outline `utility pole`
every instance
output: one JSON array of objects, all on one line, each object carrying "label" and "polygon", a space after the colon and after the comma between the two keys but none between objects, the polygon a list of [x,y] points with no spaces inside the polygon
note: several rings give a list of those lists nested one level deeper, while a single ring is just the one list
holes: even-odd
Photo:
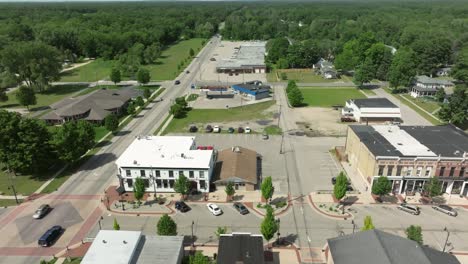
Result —
[{"label": "utility pole", "polygon": [[194,247],[194,230],[193,232],[194,225],[194,221],[192,221],[191,228],[191,233],[192,243],[192,247]]},{"label": "utility pole", "polygon": [[447,236],[444,244],[443,251],[444,252],[445,252],[448,241],[450,234],[449,229],[448,231],[447,227],[445,227],[444,230],[445,231],[447,232]]}]

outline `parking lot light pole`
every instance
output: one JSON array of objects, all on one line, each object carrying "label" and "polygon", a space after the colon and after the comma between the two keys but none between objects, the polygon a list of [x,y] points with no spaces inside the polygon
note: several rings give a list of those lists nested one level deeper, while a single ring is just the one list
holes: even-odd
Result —
[{"label": "parking lot light pole", "polygon": [[103,229],[102,228],[101,222],[103,219],[103,217],[101,216],[98,222],[99,226],[99,230]]},{"label": "parking lot light pole", "polygon": [[444,252],[445,252],[448,241],[450,234],[449,229],[448,231],[447,227],[445,227],[444,230],[445,231],[447,232],[447,236],[444,244],[443,251]]}]

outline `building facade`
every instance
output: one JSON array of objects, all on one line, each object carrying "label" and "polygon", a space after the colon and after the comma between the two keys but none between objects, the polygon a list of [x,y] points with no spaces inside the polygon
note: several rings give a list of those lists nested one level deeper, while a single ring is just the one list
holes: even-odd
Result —
[{"label": "building facade", "polygon": [[442,184],[441,192],[468,196],[468,176],[467,172],[468,162],[468,136],[462,131],[451,126],[401,126],[387,125],[361,126],[353,125],[348,128],[345,153],[352,167],[370,184],[379,177],[386,176],[392,183],[392,192],[396,194],[413,194],[417,192],[425,192],[425,186],[431,177],[438,177]]},{"label": "building facade", "polygon": [[181,174],[188,178],[191,183],[191,189],[203,192],[209,192],[209,187],[216,158],[215,151],[211,148],[197,148],[194,137],[160,136],[137,137],[119,158],[116,162],[118,169],[117,175],[121,186],[127,191],[133,191],[133,185],[136,178],[141,178],[145,181],[146,191],[151,192],[174,192],[174,184]]},{"label": "building facade", "polygon": [[242,96],[243,96],[249,100],[258,100],[270,97],[270,95],[271,87],[267,85],[263,85],[260,81],[251,81],[253,82],[248,82],[240,84],[236,84],[231,86],[234,92],[238,93]]},{"label": "building facade", "polygon": [[358,122],[378,122],[397,121],[401,121],[401,115],[400,108],[387,99],[385,98],[367,98],[365,99],[351,99],[347,101],[345,106],[342,110],[342,117],[351,118]]},{"label": "building facade", "polygon": [[440,89],[444,89],[447,94],[453,93],[451,89],[454,85],[451,81],[437,79],[431,78],[423,75],[416,77],[414,85],[410,89],[410,95],[415,98],[425,96],[435,96],[437,91]]}]

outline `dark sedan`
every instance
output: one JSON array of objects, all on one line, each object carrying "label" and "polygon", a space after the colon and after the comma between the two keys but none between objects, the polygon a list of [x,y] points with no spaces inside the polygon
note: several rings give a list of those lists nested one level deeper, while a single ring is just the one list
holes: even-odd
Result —
[{"label": "dark sedan", "polygon": [[241,203],[234,203],[233,205],[236,210],[242,215],[248,214],[249,212],[249,210]]},{"label": "dark sedan", "polygon": [[186,212],[190,210],[190,208],[185,202],[181,201],[178,201],[175,203],[175,207],[178,211],[182,212]]}]

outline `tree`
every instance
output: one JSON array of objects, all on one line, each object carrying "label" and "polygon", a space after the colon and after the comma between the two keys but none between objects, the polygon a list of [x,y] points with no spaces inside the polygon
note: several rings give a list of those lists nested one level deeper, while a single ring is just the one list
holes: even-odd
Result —
[{"label": "tree", "polygon": [[348,184],[348,180],[346,176],[343,172],[339,172],[341,173],[337,176],[335,185],[334,186],[334,195],[337,200],[341,200],[346,194],[346,192]]},{"label": "tree", "polygon": [[291,105],[291,106],[296,107],[302,106],[304,98],[300,89],[296,87],[296,88],[291,89],[290,93],[288,94],[288,98]]},{"label": "tree", "polygon": [[261,186],[261,193],[263,198],[267,201],[269,201],[272,197],[274,192],[274,188],[272,183],[272,179],[271,176],[267,176],[269,177],[264,178],[262,183]]},{"label": "tree", "polygon": [[423,245],[423,239],[421,226],[410,225],[405,231],[406,234],[408,239],[415,241],[419,244]]},{"label": "tree", "polygon": [[177,104],[173,104],[170,108],[170,115],[171,113],[174,117],[175,118],[182,118],[184,117],[186,113],[183,107],[180,105],[176,103]]},{"label": "tree", "polygon": [[235,188],[234,190],[233,184],[232,182],[228,182],[228,183],[225,188],[226,195],[228,196],[228,199],[233,199],[231,198],[235,193]]},{"label": "tree", "polygon": [[105,128],[109,131],[114,132],[118,129],[119,123],[119,121],[116,115],[114,114],[110,114],[105,118],[104,122],[105,124]]},{"label": "tree", "polygon": [[218,227],[215,233],[215,234],[218,238],[219,240],[219,238],[222,234],[226,234],[227,232],[227,227]]},{"label": "tree", "polygon": [[277,232],[278,228],[277,222],[275,221],[273,213],[273,210],[271,206],[267,206],[266,208],[267,212],[264,219],[261,224],[261,232],[263,236],[267,241],[268,242],[272,239],[276,232]]},{"label": "tree", "polygon": [[145,64],[151,64],[155,63],[160,56],[161,54],[161,48],[159,44],[160,43],[154,43],[153,45],[147,46],[144,52],[144,60]]},{"label": "tree", "polygon": [[285,58],[280,58],[276,63],[277,68],[280,69],[285,69],[289,68],[289,61]]},{"label": "tree", "polygon": [[442,192],[441,189],[442,186],[440,180],[439,181],[438,177],[431,177],[428,182],[427,188],[426,192],[427,191],[430,198],[435,197],[441,195]]},{"label": "tree", "polygon": [[151,92],[149,88],[147,87],[146,86],[143,92],[144,99],[145,98],[148,100],[151,96]]},{"label": "tree", "polygon": [[137,77],[137,81],[141,84],[145,84],[149,82],[151,77],[150,78],[150,74],[149,70],[145,69],[146,68],[142,68],[138,70]]},{"label": "tree", "polygon": [[360,65],[364,62],[366,58],[367,52],[373,45],[377,43],[376,39],[373,33],[369,32],[360,34],[358,38],[350,40],[351,41],[346,42],[341,53],[336,56],[335,63],[335,68],[345,70],[350,70],[354,69],[359,65]]},{"label": "tree", "polygon": [[457,125],[462,125],[466,123],[468,119],[468,103],[467,86],[456,86],[453,93],[450,97],[447,104],[444,104],[438,113],[439,117],[443,120]]},{"label": "tree", "polygon": [[362,231],[370,230],[375,229],[374,225],[373,224],[371,216],[366,216],[364,219],[364,226],[362,227]]},{"label": "tree", "polygon": [[36,98],[36,96],[34,91],[32,88],[25,86],[21,86],[16,93],[16,97],[18,101],[21,105],[26,106],[29,111],[29,105],[34,105],[37,103]]},{"label": "tree", "polygon": [[383,43],[379,42],[372,45],[365,53],[365,60],[361,65],[366,71],[369,77],[369,81],[373,79],[386,80],[389,68],[391,64],[393,57],[390,48],[386,47]]},{"label": "tree", "polygon": [[208,257],[204,256],[202,252],[200,251],[196,251],[195,254],[190,256],[188,264],[210,264],[212,263],[209,259]]},{"label": "tree", "polygon": [[362,87],[364,83],[367,83],[371,81],[373,77],[373,67],[370,62],[370,60],[365,60],[365,62],[357,67],[354,74],[353,79],[354,85],[355,83],[358,87]]},{"label": "tree", "polygon": [[110,78],[112,82],[114,82],[115,85],[121,81],[121,73],[119,69],[114,67],[114,68],[111,69]]},{"label": "tree", "polygon": [[189,52],[189,56],[192,57],[193,57],[195,53],[193,49],[194,48],[190,48]]},{"label": "tree", "polygon": [[144,106],[144,101],[142,97],[140,96],[139,95],[136,99],[135,104],[136,102],[136,105],[141,107]]},{"label": "tree", "polygon": [[392,185],[391,183],[386,176],[381,176],[375,181],[374,182],[372,188],[372,193],[380,196],[388,194],[391,190],[392,189]]},{"label": "tree", "polygon": [[91,148],[95,143],[95,131],[92,125],[88,122],[83,120],[77,121],[71,121],[64,124],[57,130],[53,136],[53,144],[57,152],[59,159],[69,163],[75,162]]},{"label": "tree", "polygon": [[157,224],[157,234],[161,236],[173,236],[177,235],[177,225],[171,217],[166,214],[164,214],[159,220]]},{"label": "tree", "polygon": [[401,86],[408,87],[412,83],[413,79],[416,74],[416,67],[415,62],[416,58],[414,53],[411,49],[405,48],[400,48],[396,53],[390,66],[388,74],[388,78],[391,87],[397,88]]},{"label": "tree", "polygon": [[117,221],[115,217],[114,219],[113,226],[113,230],[120,230],[120,226]]},{"label": "tree", "polygon": [[[281,38],[277,38],[269,40],[266,46],[267,53],[266,60],[267,61],[271,63],[277,63],[281,59],[285,60],[285,56],[288,50],[289,45],[289,41],[284,37],[279,37]],[[281,67],[277,65],[279,69],[280,68],[283,68]]]},{"label": "tree", "polygon": [[174,183],[174,191],[178,193],[183,197],[189,193],[190,187],[191,185],[189,179],[182,174],[178,176],[178,178]]},{"label": "tree", "polygon": [[132,115],[134,115],[136,113],[135,104],[132,102],[131,101],[128,105],[126,110],[127,114]]},{"label": "tree", "polygon": [[460,51],[455,63],[455,64],[450,73],[452,77],[456,79],[461,81],[466,82],[468,81],[468,46],[467,46]]},{"label": "tree", "polygon": [[183,97],[177,97],[175,101],[176,104],[178,104],[183,107],[184,110],[188,108],[188,104],[185,98],[186,97],[181,96]]},{"label": "tree", "polygon": [[435,98],[436,100],[441,103],[443,102],[446,96],[446,94],[444,90],[445,89],[439,89],[436,91]]},{"label": "tree", "polygon": [[0,88],[0,102],[4,102],[8,101],[8,95],[6,93],[6,88]]},{"label": "tree", "polygon": [[135,180],[133,187],[134,196],[135,198],[138,202],[138,204],[140,204],[145,192],[145,183],[143,179],[139,177],[138,176]]}]

